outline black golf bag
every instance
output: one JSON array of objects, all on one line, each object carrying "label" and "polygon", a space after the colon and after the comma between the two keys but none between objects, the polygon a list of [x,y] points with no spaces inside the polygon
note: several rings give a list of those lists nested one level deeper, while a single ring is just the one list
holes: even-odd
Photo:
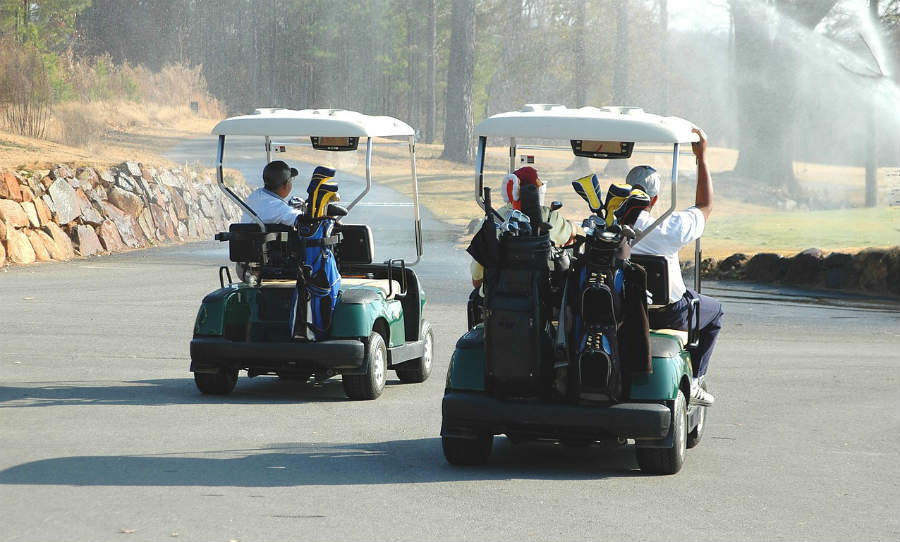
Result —
[{"label": "black golf bag", "polygon": [[548,359],[544,354],[549,346],[545,333],[549,311],[542,304],[548,283],[550,241],[547,233],[532,237],[500,237],[500,257],[497,267],[485,269],[485,354],[486,382],[490,391],[498,395],[525,397],[539,395],[543,387],[543,360]]}]

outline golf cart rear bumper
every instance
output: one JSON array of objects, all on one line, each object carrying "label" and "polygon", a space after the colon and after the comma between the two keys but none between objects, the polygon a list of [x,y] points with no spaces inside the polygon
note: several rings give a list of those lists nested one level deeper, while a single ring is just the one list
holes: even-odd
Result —
[{"label": "golf cart rear bumper", "polygon": [[481,433],[501,434],[510,433],[538,438],[596,438],[615,437],[641,439],[660,439],[668,436],[671,420],[671,411],[666,405],[657,403],[622,403],[609,406],[580,406],[536,401],[530,402],[498,399],[482,393],[449,392],[444,395],[442,407],[443,419],[441,436],[469,437]]},{"label": "golf cart rear bumper", "polygon": [[233,341],[219,337],[194,337],[190,343],[191,363],[190,371],[218,370],[221,366],[252,369],[266,369],[274,371],[281,369],[331,369],[347,372],[362,371],[366,347],[361,341],[353,339],[342,339],[311,342],[253,342]]}]

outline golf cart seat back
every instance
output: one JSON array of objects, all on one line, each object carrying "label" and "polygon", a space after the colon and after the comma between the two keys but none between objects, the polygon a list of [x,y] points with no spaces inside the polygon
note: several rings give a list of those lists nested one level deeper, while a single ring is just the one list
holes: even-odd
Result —
[{"label": "golf cart seat back", "polygon": [[298,251],[292,249],[293,241],[296,237],[295,231],[292,227],[281,224],[266,224],[266,232],[261,232],[257,223],[234,223],[229,226],[228,236],[216,235],[217,239],[229,241],[229,259],[234,262],[255,263],[262,265],[263,275],[267,278],[279,277],[285,273],[280,270],[289,268],[293,262],[294,266],[285,278],[292,278],[296,276],[296,262],[300,261]]},{"label": "golf cart seat back", "polygon": [[334,249],[342,274],[342,289],[347,290],[360,287],[376,288],[380,290],[386,299],[394,299],[404,291],[400,281],[383,278],[373,278],[352,276],[359,272],[353,266],[365,266],[374,263],[374,245],[371,229],[368,225],[360,224],[346,224],[338,223],[335,227],[335,232],[340,232],[342,236],[342,242]]},{"label": "golf cart seat back", "polygon": [[[632,253],[630,258],[632,262],[641,266],[645,269],[647,276],[647,288],[655,303],[648,306],[649,310],[658,309],[668,304],[669,295],[668,266],[667,260],[663,256],[655,255],[636,254]],[[675,337],[683,347],[692,343],[696,340],[695,336],[697,332],[696,319],[698,315],[698,303],[692,303],[689,309],[689,325],[691,329],[687,331],[672,329],[650,329],[655,334]],[[665,347],[651,337],[652,356],[662,355],[658,349]]]},{"label": "golf cart seat back", "polygon": [[637,254],[632,252],[630,258],[632,262],[639,265],[645,269],[647,276],[647,288],[650,294],[653,303],[649,305],[649,309],[659,308],[667,304],[669,296],[668,267],[667,261],[664,256],[655,255]]},{"label": "golf cart seat back", "polygon": [[372,234],[370,227],[364,224],[349,224],[337,223],[334,229],[335,234],[339,232],[342,236],[342,240],[340,244],[335,247],[335,251],[337,259],[341,267],[344,268],[351,265],[370,264],[374,262],[374,246]]}]

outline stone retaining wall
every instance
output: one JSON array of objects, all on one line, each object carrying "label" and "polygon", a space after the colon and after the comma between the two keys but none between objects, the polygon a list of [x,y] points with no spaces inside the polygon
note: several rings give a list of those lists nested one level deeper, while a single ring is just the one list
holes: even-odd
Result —
[{"label": "stone retaining wall", "polygon": [[[77,256],[85,257],[138,248],[195,240],[210,240],[216,232],[227,230],[228,223],[240,220],[240,210],[218,189],[214,177],[189,169],[157,169],[132,162],[107,169],[75,168],[60,164],[51,170],[23,171],[0,171],[0,265],[24,265],[39,261],[65,261]],[[251,190],[240,181],[232,189],[244,198]]]},{"label": "stone retaining wall", "polygon": [[[742,280],[757,282],[781,284],[798,287],[831,289],[877,295],[900,296],[900,269],[898,265],[900,258],[900,246],[887,249],[868,248],[856,254],[831,253],[826,256],[821,250],[814,248],[803,251],[791,257],[785,257],[772,253],[762,253],[749,257],[741,252],[719,261],[712,259],[704,259],[701,264],[701,273],[704,278]],[[693,270],[691,262],[685,271]]]}]

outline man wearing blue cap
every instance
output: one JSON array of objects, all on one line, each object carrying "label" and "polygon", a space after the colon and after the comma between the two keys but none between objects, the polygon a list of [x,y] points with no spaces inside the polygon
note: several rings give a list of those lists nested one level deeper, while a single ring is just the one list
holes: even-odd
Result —
[{"label": "man wearing blue cap", "polygon": [[[275,223],[293,226],[298,218],[303,212],[302,208],[293,207],[285,200],[292,191],[292,179],[298,175],[298,170],[289,166],[283,160],[269,162],[263,169],[263,175],[264,186],[253,191],[247,199],[247,204],[264,223],[271,224]],[[241,221],[246,224],[254,221],[245,210]]]},{"label": "man wearing blue cap", "polygon": [[[691,401],[701,405],[711,405],[715,399],[711,394],[700,387],[700,379],[706,374],[712,350],[721,327],[722,309],[721,303],[711,297],[700,294],[686,287],[681,274],[678,252],[684,246],[697,240],[703,232],[712,207],[713,187],[705,158],[706,134],[698,128],[694,128],[693,132],[698,134],[699,142],[691,144],[698,166],[695,204],[684,211],[673,212],[655,229],[633,246],[632,254],[664,255],[668,264],[669,300],[654,300],[649,312],[650,329],[673,329],[686,330],[688,326],[688,308],[691,298],[699,298],[700,328],[699,345],[694,349],[689,348],[694,372],[694,380],[691,387]],[[626,184],[642,189],[651,199],[650,210],[657,201],[660,185],[660,177],[653,167],[642,165],[631,169],[626,178]],[[655,220],[647,211],[642,211],[633,226],[636,231],[647,229]]]}]

